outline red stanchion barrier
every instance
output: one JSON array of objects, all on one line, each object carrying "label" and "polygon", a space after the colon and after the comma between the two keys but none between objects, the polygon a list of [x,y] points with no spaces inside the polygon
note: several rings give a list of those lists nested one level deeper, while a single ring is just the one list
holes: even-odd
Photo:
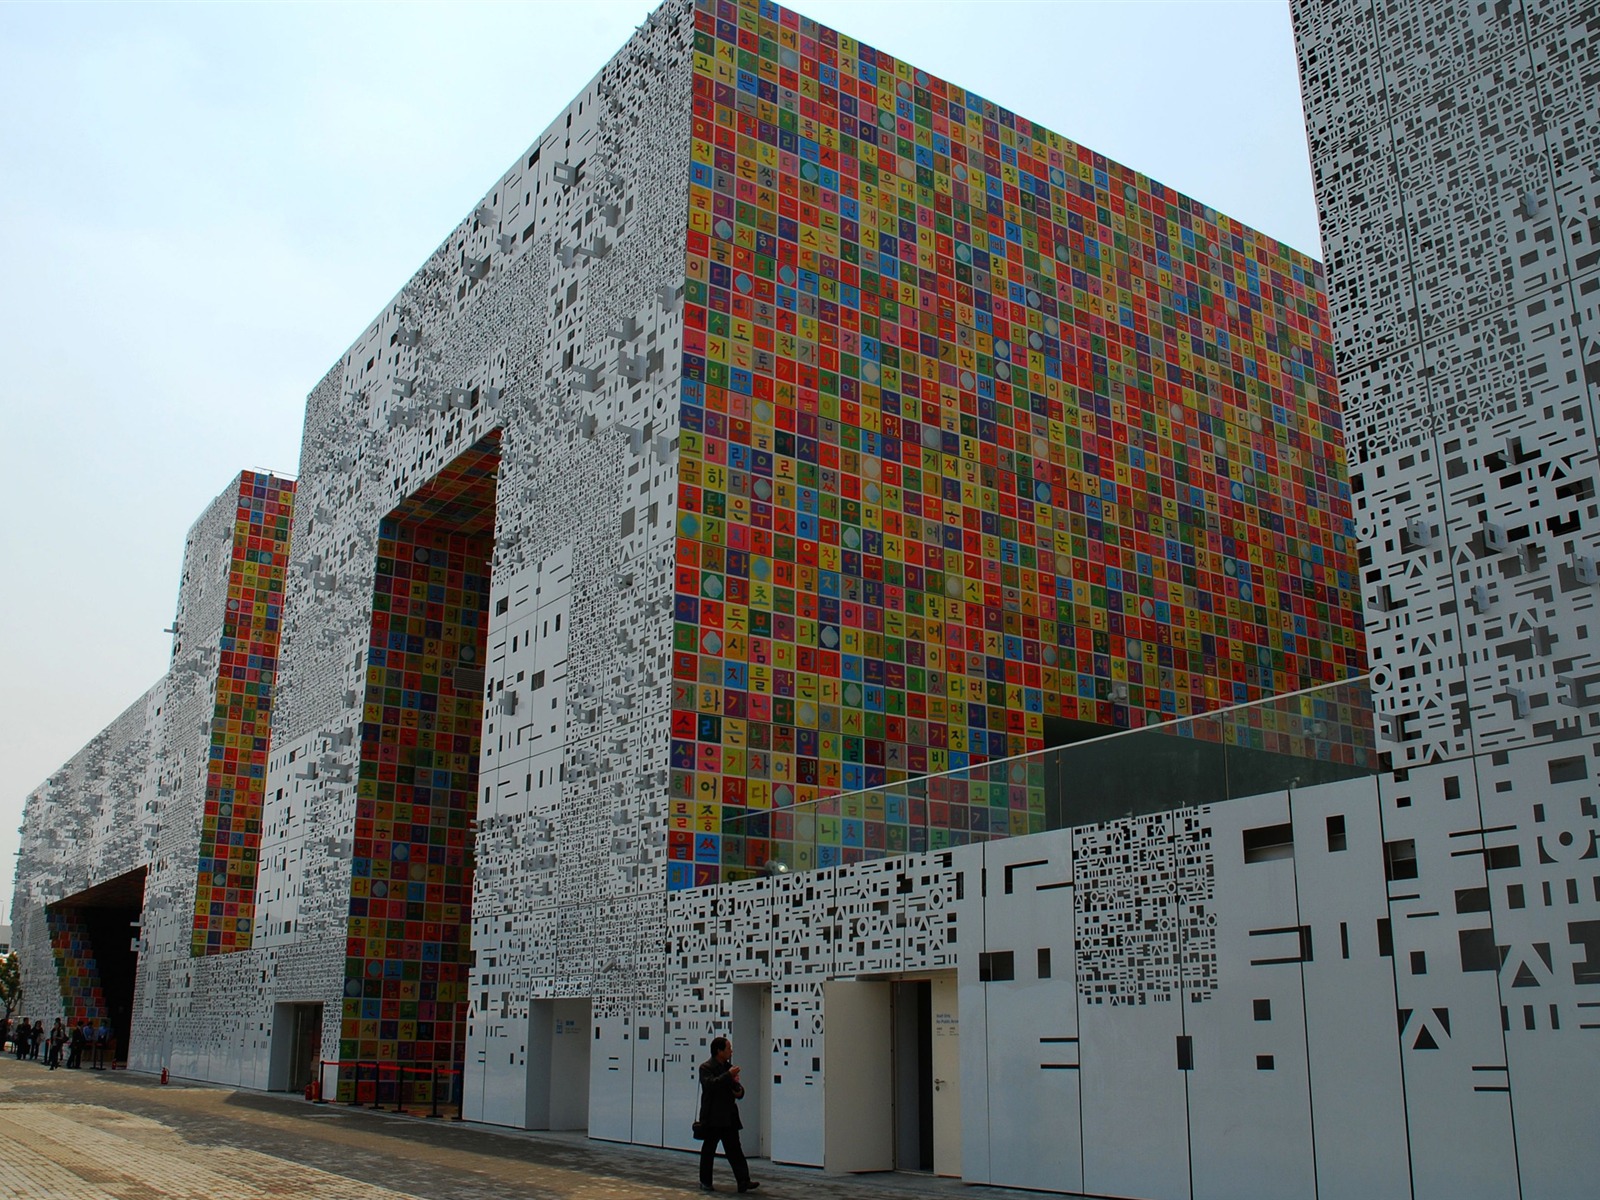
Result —
[{"label": "red stanchion barrier", "polygon": [[[462,1076],[462,1071],[452,1068],[445,1068],[442,1073],[448,1076],[453,1076],[458,1079]],[[455,1114],[447,1119],[456,1120],[462,1120],[461,1111],[459,1100],[455,1100]],[[453,1099],[456,1097],[456,1085],[452,1081],[450,1092]]]},{"label": "red stanchion barrier", "polygon": [[[400,1068],[399,1093],[397,1101],[397,1111],[414,1112],[417,1105],[416,1093],[419,1076],[428,1076],[431,1068],[404,1066]],[[408,1082],[410,1086],[410,1104],[406,1100]]]}]

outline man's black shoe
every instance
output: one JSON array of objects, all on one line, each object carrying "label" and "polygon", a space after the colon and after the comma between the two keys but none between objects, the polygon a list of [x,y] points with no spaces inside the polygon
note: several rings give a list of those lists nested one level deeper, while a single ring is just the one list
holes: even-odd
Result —
[{"label": "man's black shoe", "polygon": [[762,1185],[757,1181],[750,1181],[745,1184],[739,1186],[738,1191],[742,1193],[752,1191],[757,1189]]}]

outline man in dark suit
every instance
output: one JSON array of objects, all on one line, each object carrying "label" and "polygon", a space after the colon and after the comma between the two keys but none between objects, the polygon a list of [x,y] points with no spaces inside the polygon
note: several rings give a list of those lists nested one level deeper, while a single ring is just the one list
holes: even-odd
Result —
[{"label": "man in dark suit", "polygon": [[739,1079],[740,1068],[731,1064],[732,1044],[725,1036],[712,1039],[710,1047],[711,1057],[699,1067],[701,1098],[699,1121],[702,1127],[702,1144],[700,1158],[700,1188],[705,1191],[715,1191],[711,1177],[719,1141],[725,1152],[741,1193],[754,1190],[761,1185],[750,1179],[749,1170],[740,1139],[741,1122],[737,1101],[746,1094]]}]

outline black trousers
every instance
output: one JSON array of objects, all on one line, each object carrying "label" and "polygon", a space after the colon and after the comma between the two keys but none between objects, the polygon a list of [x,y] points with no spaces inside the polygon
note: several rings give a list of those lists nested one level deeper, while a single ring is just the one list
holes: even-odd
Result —
[{"label": "black trousers", "polygon": [[724,1150],[738,1186],[745,1187],[750,1181],[749,1168],[742,1148],[739,1130],[734,1127],[708,1128],[702,1143],[700,1158],[700,1182],[707,1186],[712,1185],[712,1174],[719,1140]]}]

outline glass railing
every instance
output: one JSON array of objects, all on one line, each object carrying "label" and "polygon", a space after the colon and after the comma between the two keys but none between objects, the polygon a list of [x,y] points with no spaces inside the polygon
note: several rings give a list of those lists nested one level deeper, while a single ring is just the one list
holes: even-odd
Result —
[{"label": "glass railing", "polygon": [[1135,729],[1110,731],[1054,748],[785,807],[742,810],[723,806],[720,846],[722,881],[823,867],[1059,829],[1375,774],[1380,770],[1367,677],[1363,677]]}]

